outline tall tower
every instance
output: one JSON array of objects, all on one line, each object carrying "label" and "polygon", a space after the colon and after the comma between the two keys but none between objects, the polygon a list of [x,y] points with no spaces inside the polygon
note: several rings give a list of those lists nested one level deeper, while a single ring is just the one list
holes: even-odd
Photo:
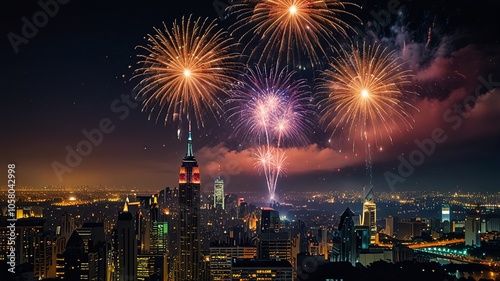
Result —
[{"label": "tall tower", "polygon": [[376,240],[377,229],[376,220],[376,204],[374,203],[373,192],[373,188],[370,188],[369,192],[366,195],[364,199],[363,208],[362,220],[361,225],[366,226],[368,226],[370,239],[370,244],[375,244]]},{"label": "tall tower", "polygon": [[224,181],[219,177],[215,180],[214,187],[214,208],[220,207],[220,208],[224,209]]},{"label": "tall tower", "polygon": [[356,224],[355,219],[360,217],[356,216],[354,212],[347,208],[341,216],[339,227],[341,240],[340,247],[340,261],[345,261],[355,265],[357,261],[356,242],[356,237],[355,226]]},{"label": "tall tower", "polygon": [[199,168],[193,152],[191,130],[189,130],[187,147],[187,151],[180,168],[179,181],[179,223],[178,244],[179,250],[178,255],[177,280],[199,280],[200,271],[199,269],[201,261],[200,256],[199,222],[200,214],[200,177]]},{"label": "tall tower", "polygon": [[117,263],[116,267],[118,271],[118,281],[129,281],[137,280],[137,242],[134,223],[134,218],[128,209],[128,202],[125,202],[123,211],[119,213],[116,226],[117,232]]},{"label": "tall tower", "polygon": [[447,221],[449,222],[451,221],[450,210],[450,205],[448,204],[443,204],[442,207],[441,214],[442,212],[442,217],[441,221],[443,222]]},{"label": "tall tower", "polygon": [[468,246],[478,247],[481,246],[480,223],[480,217],[478,212],[470,212],[466,214],[465,225],[465,245]]},{"label": "tall tower", "polygon": [[450,205],[448,204],[443,204],[442,207],[441,214],[442,212],[442,217],[441,221],[443,226],[443,232],[446,233],[450,233],[451,231],[451,212]]}]

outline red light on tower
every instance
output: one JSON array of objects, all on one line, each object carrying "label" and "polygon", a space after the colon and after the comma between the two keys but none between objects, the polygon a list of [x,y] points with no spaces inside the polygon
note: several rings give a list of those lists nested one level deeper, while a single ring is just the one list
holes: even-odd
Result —
[{"label": "red light on tower", "polygon": [[193,167],[192,170],[192,183],[194,183],[199,184],[200,182],[200,176],[199,167]]},{"label": "red light on tower", "polygon": [[187,183],[187,181],[186,168],[184,167],[180,167],[179,179],[179,183]]}]

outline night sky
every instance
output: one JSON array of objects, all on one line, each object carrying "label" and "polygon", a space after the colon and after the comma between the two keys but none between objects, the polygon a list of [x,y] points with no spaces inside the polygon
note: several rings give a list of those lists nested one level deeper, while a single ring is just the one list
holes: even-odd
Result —
[{"label": "night sky", "polygon": [[[39,187],[54,185],[92,185],[125,186],[135,189],[157,189],[176,186],[178,170],[185,153],[187,134],[178,139],[176,125],[148,120],[148,112],[142,112],[133,90],[138,81],[131,78],[138,62],[136,46],[147,44],[145,37],[164,22],[168,25],[185,15],[215,18],[219,15],[211,0],[125,1],[66,1],[35,30],[25,30],[29,37],[15,46],[11,45],[12,34],[23,36],[23,17],[33,23],[33,15],[43,9],[37,1],[5,0],[0,5],[1,62],[0,145],[0,159],[4,166],[12,162],[17,165],[17,185]],[[376,190],[498,191],[500,186],[500,20],[495,1],[361,1],[362,10],[352,10],[366,25],[350,22],[354,27],[364,31],[367,25],[379,24],[369,36],[387,44],[408,60],[415,74],[414,84],[418,94],[415,103],[413,130],[393,134],[393,143],[383,143],[372,152],[373,185]],[[332,138],[318,125],[309,145],[288,149],[287,174],[278,181],[278,195],[284,191],[360,189],[369,182],[362,151],[352,152],[352,146],[346,139]],[[230,126],[223,120],[192,131],[195,154],[201,168],[203,190],[210,190],[219,172],[226,182],[226,192],[249,190],[266,192],[264,176],[259,174],[250,158],[248,141],[234,135]],[[68,153],[87,139],[83,132],[96,132],[97,128],[103,132],[101,140],[82,159],[67,158]],[[418,144],[434,136],[438,141],[423,159],[416,159],[423,153]],[[386,11],[388,2],[399,8],[380,24],[379,11]],[[53,167],[56,162],[69,167],[64,174],[57,175]],[[414,157],[413,171],[398,166],[410,157]],[[220,27],[227,28],[235,20],[231,17],[219,19]],[[386,182],[387,171],[398,177],[392,186]],[[6,172],[1,172],[1,182],[6,183]]]}]

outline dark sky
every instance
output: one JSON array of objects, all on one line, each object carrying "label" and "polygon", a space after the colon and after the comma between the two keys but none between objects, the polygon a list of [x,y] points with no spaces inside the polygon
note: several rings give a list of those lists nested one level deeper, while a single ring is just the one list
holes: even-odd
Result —
[{"label": "dark sky", "polygon": [[[0,5],[1,62],[0,87],[3,99],[0,105],[0,158],[3,165],[13,162],[17,164],[17,184],[21,186],[74,185],[117,185],[140,189],[157,189],[167,186],[176,186],[178,168],[185,153],[186,133],[178,140],[176,126],[150,120],[139,104],[131,99],[137,80],[131,79],[138,60],[136,46],[146,44],[145,36],[164,23],[171,27],[173,20],[189,15],[217,18],[218,14],[211,0],[127,1],[69,1],[44,19],[41,5],[36,1],[5,0]],[[392,47],[410,62],[415,73],[415,84],[419,95],[415,102],[418,112],[414,112],[414,130],[393,136],[393,143],[381,144],[382,148],[372,152],[373,186],[380,190],[457,190],[468,191],[481,190],[498,191],[500,184],[500,90],[494,88],[500,87],[500,21],[494,1],[402,1],[366,1],[356,13],[365,25],[353,24],[359,31],[376,24],[369,38],[376,38]],[[364,155],[351,153],[345,140],[334,140],[329,147],[327,134],[318,133],[306,147],[289,149],[287,175],[278,181],[278,191],[359,189],[368,183]],[[220,123],[193,130],[195,153],[201,168],[203,188],[209,190],[220,168],[228,193],[243,190],[266,190],[263,177],[253,167],[245,140],[234,139],[230,127]],[[94,136],[100,126],[107,130],[86,155],[76,159],[67,155],[87,138],[84,131]],[[441,132],[441,140],[424,159],[417,158],[421,150],[417,144],[434,135]],[[413,169],[398,168],[403,160],[414,156]],[[35,30],[27,29],[24,18],[32,23],[35,14],[40,26]],[[69,168],[58,177],[53,168],[59,164]],[[10,43],[14,35],[25,38],[16,47]],[[222,28],[232,24],[233,18],[218,20]],[[386,180],[387,172],[394,174],[392,187]],[[394,13],[387,12],[389,2],[397,8]],[[465,108],[462,116],[452,110],[457,107]],[[479,100],[471,98],[479,86]],[[2,172],[0,179],[6,184],[6,172]],[[378,15],[390,15],[382,19]]]}]

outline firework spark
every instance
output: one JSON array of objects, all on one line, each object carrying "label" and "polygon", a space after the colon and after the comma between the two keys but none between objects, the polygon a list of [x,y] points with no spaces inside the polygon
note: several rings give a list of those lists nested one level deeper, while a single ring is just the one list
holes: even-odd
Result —
[{"label": "firework spark", "polygon": [[353,149],[357,139],[366,141],[371,135],[376,143],[386,137],[392,142],[392,133],[396,130],[411,129],[413,119],[406,109],[412,106],[409,101],[409,97],[416,93],[409,90],[412,84],[412,74],[400,57],[396,56],[394,51],[390,51],[379,44],[371,45],[363,44],[362,48],[351,45],[351,50],[341,49],[339,57],[333,59],[330,69],[324,71],[319,79],[318,92],[322,97],[319,103],[321,114],[321,121],[329,129],[333,129],[332,135],[338,130],[347,130],[348,138],[353,140]]},{"label": "firework spark", "polygon": [[235,120],[235,132],[255,141],[259,147],[256,153],[256,165],[265,175],[271,200],[275,199],[275,192],[278,177],[285,171],[285,158],[283,146],[294,145],[305,143],[307,134],[313,126],[313,110],[310,100],[310,90],[305,79],[293,79],[295,72],[286,73],[285,67],[280,71],[276,68],[269,69],[256,67],[256,69],[247,69],[241,80],[231,92],[229,118]]},{"label": "firework spark", "polygon": [[325,124],[327,128],[333,128],[332,136],[339,129],[347,131],[348,138],[352,140],[353,152],[357,138],[364,142],[366,172],[369,178],[368,188],[372,186],[372,167],[371,144],[373,140],[376,146],[378,141],[388,136],[392,144],[392,134],[394,130],[412,129],[411,121],[415,121],[406,110],[407,107],[414,107],[408,102],[410,94],[416,94],[408,90],[412,84],[411,80],[412,76],[411,71],[406,68],[405,62],[395,55],[395,51],[390,51],[379,44],[367,45],[364,42],[362,48],[351,46],[351,50],[341,49],[339,57],[335,58],[331,64],[331,68],[323,72],[319,82],[319,93],[324,96],[319,105],[322,113],[321,122]]},{"label": "firework spark", "polygon": [[346,10],[346,5],[358,6],[352,3],[342,2],[338,0],[267,0],[256,3],[258,4],[245,2],[231,6],[229,11],[236,12],[238,21],[232,26],[235,32],[242,32],[241,40],[249,40],[244,49],[244,53],[250,52],[249,60],[256,59],[258,64],[274,62],[279,66],[283,63],[294,66],[299,64],[304,55],[308,58],[312,66],[320,64],[328,57],[330,47],[336,40],[337,36],[348,37],[347,31],[353,29],[350,25],[341,19],[339,15],[349,15],[359,20],[356,16]]},{"label": "firework spark", "polygon": [[285,175],[286,169],[286,158],[285,151],[278,147],[274,147],[265,145],[257,148],[256,153],[255,151],[254,155],[256,159],[255,166],[259,171],[264,173],[266,181],[268,187],[270,203],[277,199],[276,194],[276,189],[277,183],[279,176]]},{"label": "firework spark", "polygon": [[[307,142],[307,135],[313,126],[313,120],[314,116],[310,88],[305,79],[294,79],[295,71],[287,73],[286,68],[273,68],[269,69],[256,66],[254,70],[250,68],[242,75],[239,83],[231,90],[230,97],[228,101],[229,107],[228,112],[230,120],[235,120],[235,132],[260,143],[274,142],[276,146],[291,145],[300,145]],[[284,144],[284,140],[289,141]]]},{"label": "firework spark", "polygon": [[139,54],[141,67],[137,69],[137,77],[141,77],[139,95],[146,96],[143,103],[144,110],[150,109],[150,118],[153,112],[158,112],[157,121],[164,112],[166,121],[193,117],[199,127],[204,125],[204,119],[208,113],[218,118],[221,114],[221,102],[217,94],[228,94],[229,84],[234,82],[233,74],[237,73],[239,54],[232,51],[236,44],[232,42],[226,31],[217,28],[216,20],[209,22],[208,18],[192,20],[190,15],[187,19],[183,17],[180,23],[174,22],[171,30],[163,23],[164,31],[154,27],[156,34],[148,36],[148,45],[137,47],[146,50],[146,54]]}]

